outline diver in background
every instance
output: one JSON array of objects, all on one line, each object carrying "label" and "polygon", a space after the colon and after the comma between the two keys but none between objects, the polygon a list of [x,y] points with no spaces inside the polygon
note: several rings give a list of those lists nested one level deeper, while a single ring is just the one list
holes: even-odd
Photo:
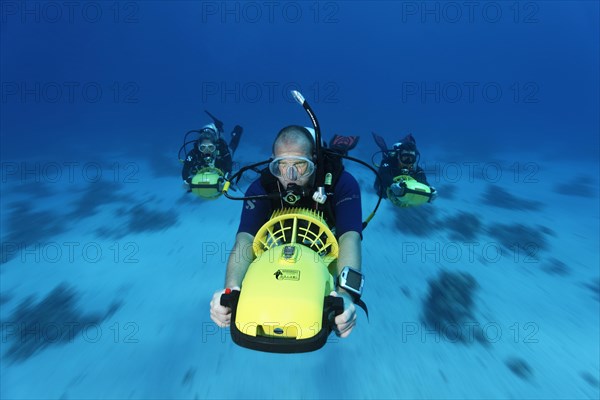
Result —
[{"label": "diver in background", "polygon": [[[182,173],[182,179],[189,192],[192,180],[199,170],[206,168],[216,168],[225,176],[231,173],[233,165],[232,158],[238,146],[243,132],[243,128],[237,124],[232,130],[229,145],[222,137],[224,124],[209,112],[205,110],[214,122],[206,125],[199,130],[192,130],[186,133],[183,143],[178,154],[180,160],[183,164]],[[188,140],[189,134],[198,134],[197,138]],[[188,151],[186,147],[193,143],[193,148]],[[184,159],[182,154],[186,154]]]},{"label": "diver in background", "polygon": [[[246,193],[247,197],[271,194],[281,194],[272,198],[245,200],[235,244],[228,260],[225,283],[225,287],[232,289],[239,288],[252,261],[246,252],[251,249],[255,235],[263,224],[268,221],[274,210],[290,207],[295,207],[315,209],[319,205],[312,194],[315,185],[316,163],[321,161],[327,165],[324,160],[317,160],[315,141],[309,129],[299,126],[288,126],[279,132],[273,144],[273,159],[258,179],[251,184]],[[362,215],[360,190],[356,179],[341,168],[334,174],[333,181],[334,193],[326,198],[324,205],[324,217],[330,227],[334,226],[339,245],[339,256],[337,261],[338,273],[345,267],[350,267],[360,272],[361,262]],[[348,336],[356,323],[356,310],[352,294],[339,287],[333,294],[344,298],[344,312],[335,317],[336,333],[342,337]],[[230,326],[231,321],[231,309],[220,305],[220,299],[225,290],[221,289],[214,293],[210,306],[211,319],[220,327]]]},{"label": "diver in background", "polygon": [[219,169],[225,174],[231,173],[232,167],[232,156],[228,146],[224,139],[219,137],[215,124],[211,123],[200,129],[199,137],[196,141],[192,150],[186,155],[183,166],[182,173],[182,178],[188,186],[196,172],[203,168],[210,167],[214,167]]},{"label": "diver in background", "polygon": [[[435,188],[428,183],[424,170],[418,166],[418,161],[420,154],[416,146],[416,142],[412,134],[408,134],[404,139],[394,145],[391,151],[384,149],[384,155],[379,168],[379,172],[382,182],[382,187],[377,180],[375,183],[375,190],[385,198],[390,194],[399,197],[405,195],[405,188],[401,182],[394,182],[394,178],[401,175],[406,175],[411,177],[418,182],[430,187],[431,191],[429,202],[434,201],[437,196],[437,192]],[[381,148],[380,141],[383,140],[379,137],[375,137],[376,141]]]}]

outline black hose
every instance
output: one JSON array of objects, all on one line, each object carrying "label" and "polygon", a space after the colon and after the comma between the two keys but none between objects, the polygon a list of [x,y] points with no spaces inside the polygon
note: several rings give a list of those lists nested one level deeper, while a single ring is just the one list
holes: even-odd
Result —
[{"label": "black hose", "polygon": [[[357,158],[346,155],[341,154],[334,151],[328,150],[324,150],[329,153],[340,157],[360,164],[370,169],[376,176],[377,180],[379,184],[378,187],[383,188],[383,181],[378,171],[369,164]],[[374,216],[380,205],[383,198],[383,193],[380,189],[377,194],[378,194],[378,200],[373,210],[365,221],[363,221],[363,230],[367,226],[370,221]]]}]

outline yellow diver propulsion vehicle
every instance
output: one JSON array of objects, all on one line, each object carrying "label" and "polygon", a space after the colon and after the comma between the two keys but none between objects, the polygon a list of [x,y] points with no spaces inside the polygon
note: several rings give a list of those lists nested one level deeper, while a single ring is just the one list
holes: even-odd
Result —
[{"label": "yellow diver propulsion vehicle", "polygon": [[275,211],[269,221],[263,225],[256,235],[253,244],[254,260],[249,267],[242,283],[240,291],[228,289],[221,297],[221,304],[232,309],[231,335],[234,342],[243,347],[267,352],[290,353],[315,351],[325,344],[333,326],[333,317],[343,312],[343,298],[328,295],[336,288],[331,271],[335,272],[338,249],[337,240],[324,221],[321,213],[305,209],[293,208]]},{"label": "yellow diver propulsion vehicle", "polygon": [[222,194],[221,189],[224,176],[223,172],[219,169],[215,167],[206,167],[197,171],[193,177],[190,186],[191,192],[202,198],[211,200],[217,198]]},{"label": "yellow diver propulsion vehicle", "polygon": [[400,175],[393,178],[394,183],[400,183],[400,185],[403,189],[403,194],[399,196],[394,194],[390,188],[387,188],[387,195],[390,200],[395,206],[403,208],[417,206],[429,202],[431,195],[431,188],[428,186],[419,182],[410,176],[408,175]]}]

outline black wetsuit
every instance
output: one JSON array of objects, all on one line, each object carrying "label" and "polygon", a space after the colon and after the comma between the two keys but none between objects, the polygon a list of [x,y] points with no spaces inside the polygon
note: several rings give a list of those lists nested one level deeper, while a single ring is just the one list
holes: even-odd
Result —
[{"label": "black wetsuit", "polygon": [[[189,183],[197,170],[208,166],[208,163],[205,161],[204,156],[195,146],[187,155],[182,170],[182,178]],[[215,152],[215,162],[214,166],[225,173],[230,173],[232,169],[232,157],[226,142],[222,139],[218,139]]]}]

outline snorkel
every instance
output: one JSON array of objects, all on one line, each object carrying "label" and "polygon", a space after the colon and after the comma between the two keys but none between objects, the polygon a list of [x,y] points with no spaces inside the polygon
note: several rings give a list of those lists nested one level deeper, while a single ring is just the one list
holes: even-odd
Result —
[{"label": "snorkel", "polygon": [[322,146],[320,125],[319,124],[315,114],[310,106],[303,96],[299,91],[293,90],[290,92],[294,98],[304,109],[310,117],[315,133],[315,151],[317,159],[316,168],[316,181],[317,185],[321,184],[323,186],[318,186],[312,196],[313,200],[319,204],[324,204],[327,199],[327,195],[325,191],[325,177]]},{"label": "snorkel", "polygon": [[[291,93],[295,100],[302,105],[309,116],[313,125],[315,132],[315,150],[317,158],[316,173],[316,178],[315,182],[322,185],[317,187],[312,196],[313,200],[319,204],[324,204],[327,199],[327,193],[324,186],[331,187],[333,178],[331,173],[325,172],[324,153],[327,152],[331,153],[332,151],[328,149],[323,149],[322,143],[320,126],[313,110],[300,92],[292,89]],[[340,154],[335,154],[341,158],[350,160],[365,166],[375,173],[378,181],[381,185],[382,180],[377,170],[368,164],[356,158]],[[382,194],[379,192],[376,205],[371,213],[363,223],[363,230],[367,225],[374,216],[382,200]]]}]

